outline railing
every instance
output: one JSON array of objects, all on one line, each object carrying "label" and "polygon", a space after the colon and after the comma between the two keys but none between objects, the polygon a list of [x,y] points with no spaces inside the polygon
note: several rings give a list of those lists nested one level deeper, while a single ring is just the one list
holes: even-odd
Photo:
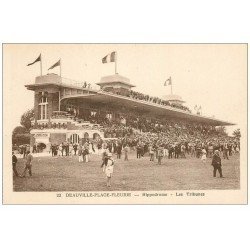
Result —
[{"label": "railing", "polygon": [[84,87],[85,83],[86,82],[78,81],[66,78],[61,78],[61,83],[67,85],[74,87],[78,87],[83,89],[84,90],[95,91],[99,91],[99,89],[95,88],[93,88],[92,84],[86,83],[86,87]]},{"label": "railing", "polygon": [[[50,120],[49,119],[43,120],[37,120],[37,128],[40,129],[53,128],[51,129],[60,128],[66,129],[70,126],[75,126],[79,128],[80,127],[87,130],[98,130],[102,131],[103,129],[103,127],[102,126],[98,124],[94,124],[88,121],[85,121],[81,119],[76,119],[69,115],[70,116],[64,115],[60,115],[56,116],[52,116]],[[33,119],[31,122],[32,126],[34,126],[35,122]]]},{"label": "railing", "polygon": [[[103,90],[99,91],[108,95],[118,96],[124,98],[128,100],[131,100],[136,101],[142,103],[150,104],[162,107],[167,107],[171,109],[176,110],[187,113],[192,114],[191,110],[187,107],[186,106],[182,106],[178,107],[177,105],[166,104],[162,104],[162,102],[154,102],[153,99],[152,100],[148,100],[136,98],[131,95],[128,96],[124,95],[118,94],[111,92]],[[159,100],[163,101],[165,100],[161,100],[159,97]],[[180,107],[184,107],[184,109],[182,108]],[[151,98],[153,97],[149,97]]]}]

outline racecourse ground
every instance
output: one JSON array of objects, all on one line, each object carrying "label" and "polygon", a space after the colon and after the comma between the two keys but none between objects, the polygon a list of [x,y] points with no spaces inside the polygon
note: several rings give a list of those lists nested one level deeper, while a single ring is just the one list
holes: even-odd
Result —
[{"label": "racecourse ground", "polygon": [[[213,167],[211,165],[211,159],[207,159],[207,163],[203,164],[200,159],[192,158],[188,155],[186,159],[170,159],[164,158],[161,167],[155,162],[150,162],[147,155],[140,159],[136,159],[134,152],[129,155],[129,161],[125,162],[123,156],[121,160],[116,160],[115,165],[111,188],[106,188],[106,178],[100,167],[101,163],[101,156],[92,155],[89,163],[78,163],[78,156],[68,157],[38,157],[34,158],[32,170],[34,176],[25,178],[13,177],[13,183],[14,191],[105,191],[109,190],[112,191],[116,190],[125,191],[160,190],[185,190],[234,189],[240,189],[239,170],[240,163],[239,160],[239,155],[234,155],[228,160],[222,160],[222,166],[224,178],[212,178]],[[22,173],[25,164],[23,159],[19,159],[17,165],[18,172]]]}]

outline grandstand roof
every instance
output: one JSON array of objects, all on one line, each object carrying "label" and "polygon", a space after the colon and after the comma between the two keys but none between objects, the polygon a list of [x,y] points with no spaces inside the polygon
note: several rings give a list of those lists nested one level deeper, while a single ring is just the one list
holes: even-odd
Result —
[{"label": "grandstand roof", "polygon": [[[146,112],[153,115],[157,114],[161,115],[165,115],[173,118],[184,119],[190,121],[206,123],[211,125],[218,126],[236,125],[229,122],[219,120],[212,117],[208,117],[190,113],[186,111],[176,108],[170,106],[166,106],[147,101],[132,98],[120,95],[110,93],[105,91],[99,90],[89,89],[89,93],[79,94],[71,94],[63,97],[62,100],[82,99],[103,104],[104,103],[108,103],[113,106],[116,105],[119,107],[126,107],[129,109],[135,109],[138,111]],[[49,75],[38,77],[36,79],[35,84],[24,85],[30,90],[35,90],[42,86],[46,88],[53,85],[59,89],[68,88],[77,89],[82,90],[81,83],[79,83],[69,79],[62,78],[57,75],[49,74]],[[101,82],[98,84],[101,84],[119,81],[132,87],[133,86],[128,78],[115,74],[117,75],[106,76],[101,78]],[[182,98],[177,96],[175,94],[175,98]]]},{"label": "grandstand roof", "polygon": [[169,106],[165,106],[158,104],[146,101],[136,99],[132,99],[132,98],[114,94],[104,91],[100,91],[95,94],[89,95],[79,96],[65,97],[62,99],[84,99],[84,102],[88,101],[103,104],[109,104],[113,106],[122,107],[126,107],[128,110],[131,109],[139,111],[146,112],[150,115],[150,114],[154,115],[156,114],[161,115],[165,115],[168,117],[180,119],[184,119],[188,121],[198,122],[200,123],[204,123],[215,126],[221,126],[236,125],[226,121],[219,120],[213,117],[208,117],[190,113],[186,111],[176,108]]}]

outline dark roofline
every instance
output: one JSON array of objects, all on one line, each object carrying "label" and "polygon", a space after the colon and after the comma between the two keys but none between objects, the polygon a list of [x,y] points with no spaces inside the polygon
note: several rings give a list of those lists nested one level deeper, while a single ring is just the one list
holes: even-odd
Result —
[{"label": "dark roofline", "polygon": [[[190,119],[192,117],[195,119],[200,120],[204,120],[200,122],[204,122],[206,121],[219,124],[214,126],[222,126],[237,125],[235,124],[220,120],[210,117],[203,116],[190,113],[187,112],[170,106],[165,106],[158,104],[152,103],[145,101],[136,99],[132,99],[132,98],[114,94],[100,90],[96,90],[90,89],[91,92],[95,92],[97,94],[109,96],[119,99],[136,103],[146,106],[154,108],[159,108],[159,109],[168,111],[172,113],[181,114],[184,116],[183,119],[185,119],[185,116]],[[60,83],[40,83],[36,84],[29,84],[24,86],[29,90],[34,90],[38,87],[48,86],[53,85],[51,86],[70,88],[79,89],[84,90],[84,88],[73,85]],[[72,96],[71,98],[78,97],[76,96]],[[70,96],[66,97],[64,98],[70,98]],[[81,95],[78,96],[81,97]]]},{"label": "dark roofline", "polygon": [[191,117],[198,118],[196,119],[202,120],[202,119],[211,121],[215,122],[224,123],[221,125],[216,125],[219,126],[227,126],[236,125],[236,124],[225,121],[220,120],[212,117],[208,117],[200,115],[190,113],[186,111],[180,110],[180,109],[169,106],[164,106],[159,104],[151,103],[149,102],[136,99],[132,99],[129,97],[122,96],[110,93],[111,92],[100,91],[99,93],[105,94],[111,96],[124,99],[138,103],[145,104],[150,106],[159,108],[173,111],[181,114],[181,113]]},{"label": "dark roofline", "polygon": [[[117,99],[119,99],[119,103],[124,102],[125,105],[133,106],[136,104],[140,107],[144,109],[147,108],[153,112],[157,111],[155,110],[161,111],[161,114],[165,114],[178,119],[185,119],[190,121],[203,123],[207,123],[214,126],[227,126],[236,125],[236,124],[228,122],[213,118],[214,117],[208,117],[190,113],[170,106],[165,106],[158,104],[140,100],[136,99],[132,99],[132,98],[114,94],[100,90],[95,94],[91,94],[91,100],[94,100],[94,97],[102,95],[102,96],[109,97]],[[88,98],[88,95],[82,95],[78,95],[70,96],[66,96],[62,99],[84,98]]]},{"label": "dark roofline", "polygon": [[[29,90],[33,90],[38,87],[48,86],[52,85],[51,86],[62,87],[76,89],[84,90],[88,90],[88,88],[84,88],[73,85],[61,83],[38,83],[36,84],[31,84],[23,85]],[[96,92],[99,90],[89,89],[89,91],[93,91]]]}]

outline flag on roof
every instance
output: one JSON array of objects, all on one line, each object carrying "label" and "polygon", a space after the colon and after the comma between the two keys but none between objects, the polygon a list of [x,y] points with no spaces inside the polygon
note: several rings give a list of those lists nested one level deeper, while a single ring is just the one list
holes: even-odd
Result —
[{"label": "flag on roof", "polygon": [[56,67],[61,65],[61,62],[59,58],[59,61],[58,61],[47,70],[50,70]]},{"label": "flag on roof", "polygon": [[103,59],[102,57],[102,63],[104,63],[115,62],[116,60],[116,52],[114,52],[116,51],[112,52],[104,57]]},{"label": "flag on roof", "polygon": [[36,60],[33,62],[26,65],[29,66],[30,66],[36,63],[37,62],[41,61],[41,53]]},{"label": "flag on roof", "polygon": [[170,77],[165,81],[164,86],[171,85],[172,85],[171,77]]}]

